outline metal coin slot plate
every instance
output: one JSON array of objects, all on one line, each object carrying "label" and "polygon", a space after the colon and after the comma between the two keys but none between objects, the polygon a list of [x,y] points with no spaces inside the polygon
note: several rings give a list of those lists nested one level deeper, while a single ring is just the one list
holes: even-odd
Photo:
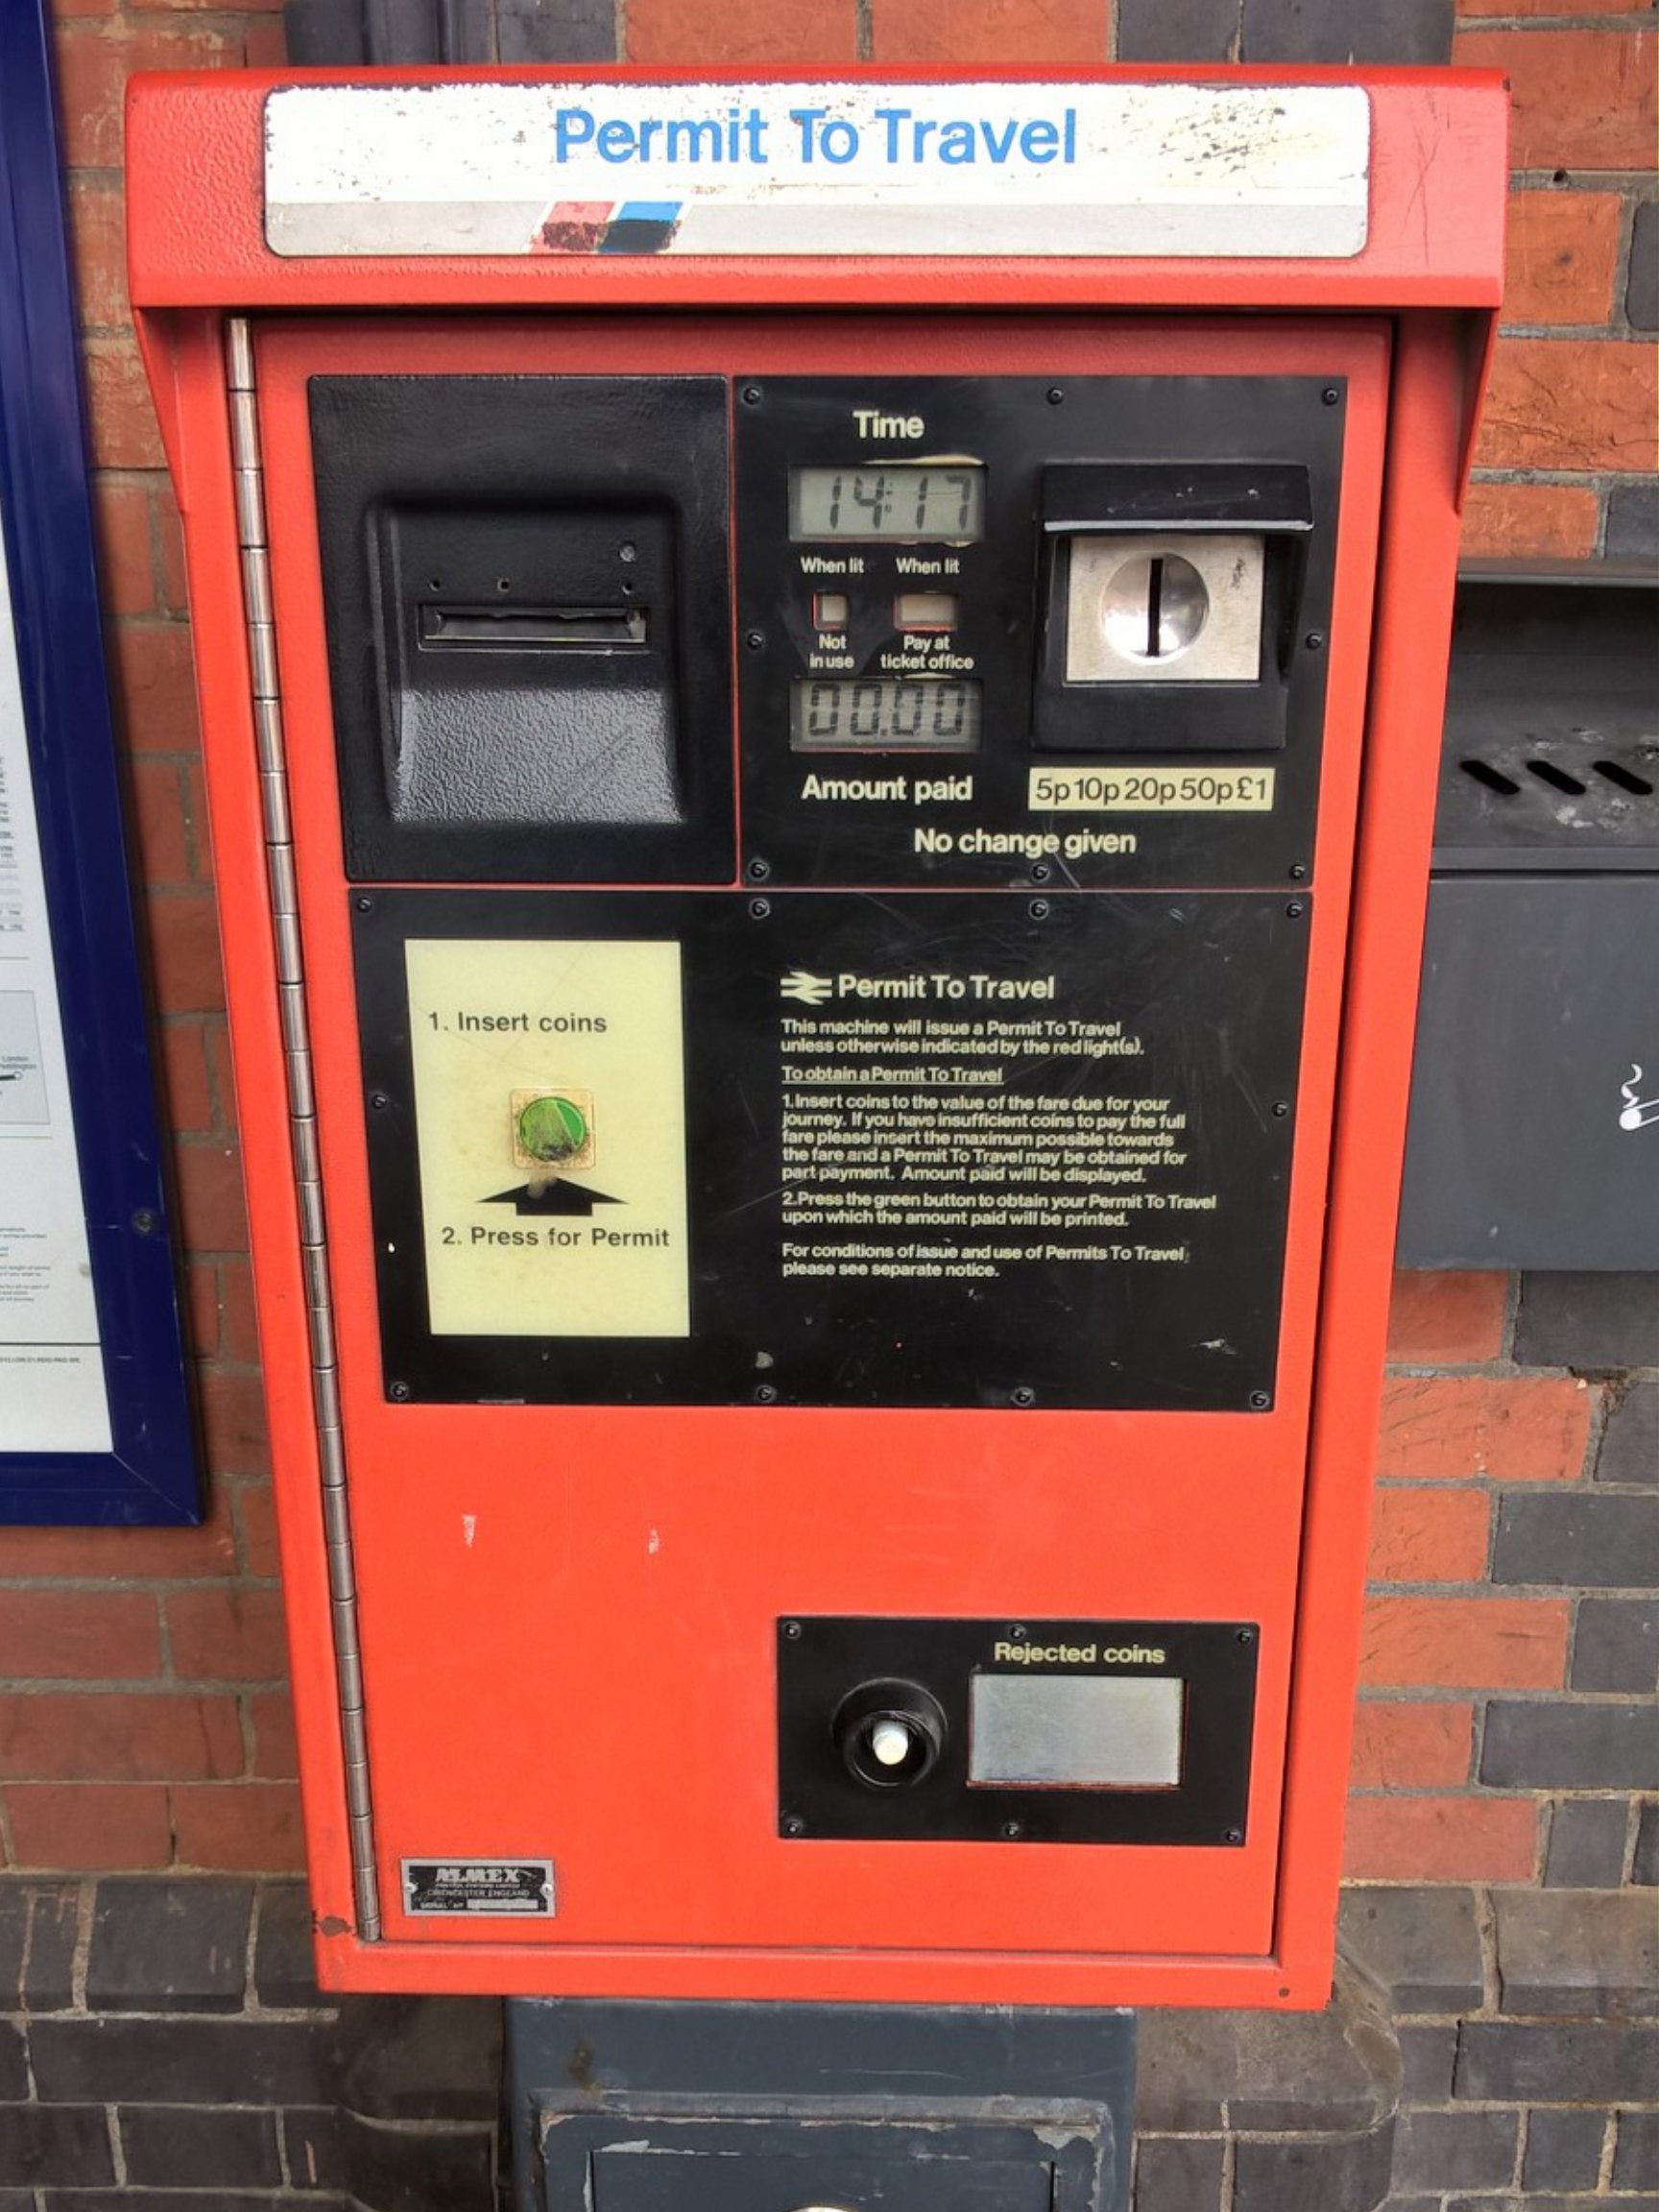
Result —
[{"label": "metal coin slot plate", "polygon": [[[1066,681],[1070,683],[1254,683],[1261,670],[1264,550],[1260,537],[1241,534],[1141,536],[1079,536],[1071,541],[1067,594]],[[1190,572],[1196,577],[1197,589],[1180,592],[1173,587]]]},{"label": "metal coin slot plate", "polygon": [[[780,1831],[786,1839],[833,1839],[1241,1846],[1246,1837],[1259,1633],[1257,1623],[1120,1620],[1005,1621],[792,1616],[778,1628]],[[943,1717],[937,1758],[902,1788],[874,1788],[840,1755],[833,1719],[863,1683],[908,1684]]]}]

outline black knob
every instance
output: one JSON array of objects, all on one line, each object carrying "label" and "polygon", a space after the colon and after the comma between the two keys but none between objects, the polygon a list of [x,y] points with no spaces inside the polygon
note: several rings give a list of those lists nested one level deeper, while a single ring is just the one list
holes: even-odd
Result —
[{"label": "black knob", "polygon": [[844,1698],[833,1719],[833,1735],[843,1759],[853,1776],[868,1788],[886,1790],[906,1787],[922,1779],[937,1762],[946,1735],[945,1716],[937,1700],[922,1685],[901,1680],[880,1680],[864,1683]]}]

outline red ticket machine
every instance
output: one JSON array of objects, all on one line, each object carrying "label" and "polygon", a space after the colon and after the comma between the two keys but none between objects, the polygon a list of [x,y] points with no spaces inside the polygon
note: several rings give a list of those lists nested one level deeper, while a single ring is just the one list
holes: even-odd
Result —
[{"label": "red ticket machine", "polygon": [[1506,132],[1497,79],[1419,72],[707,81],[593,72],[140,78],[131,103],[132,287],[184,516],[323,1973],[335,1987],[1030,2005],[1321,2003],[1329,1977],[1370,1473],[1461,489],[1500,279]]}]

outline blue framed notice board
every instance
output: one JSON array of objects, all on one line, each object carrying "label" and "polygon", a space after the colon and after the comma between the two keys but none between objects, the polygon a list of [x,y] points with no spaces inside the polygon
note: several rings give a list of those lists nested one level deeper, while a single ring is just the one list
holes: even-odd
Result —
[{"label": "blue framed notice board", "polygon": [[47,39],[40,0],[0,0],[0,1521],[48,1523],[188,1523],[200,1519],[199,1486],[103,650],[74,320]]}]

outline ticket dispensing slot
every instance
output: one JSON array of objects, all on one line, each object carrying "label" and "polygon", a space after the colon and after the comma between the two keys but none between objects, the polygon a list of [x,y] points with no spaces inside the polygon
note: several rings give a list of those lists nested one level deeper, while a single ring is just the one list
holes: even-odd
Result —
[{"label": "ticket dispensing slot", "polygon": [[1043,475],[1044,623],[1033,734],[1039,750],[1203,752],[1284,747],[1296,632],[1312,511],[1308,469],[1296,465],[1070,465],[1047,468]]},{"label": "ticket dispensing slot", "polygon": [[314,378],[310,397],[348,848],[354,876],[420,880],[709,880],[729,873],[731,833],[726,517],[718,491],[726,469],[725,390],[711,378]]}]

